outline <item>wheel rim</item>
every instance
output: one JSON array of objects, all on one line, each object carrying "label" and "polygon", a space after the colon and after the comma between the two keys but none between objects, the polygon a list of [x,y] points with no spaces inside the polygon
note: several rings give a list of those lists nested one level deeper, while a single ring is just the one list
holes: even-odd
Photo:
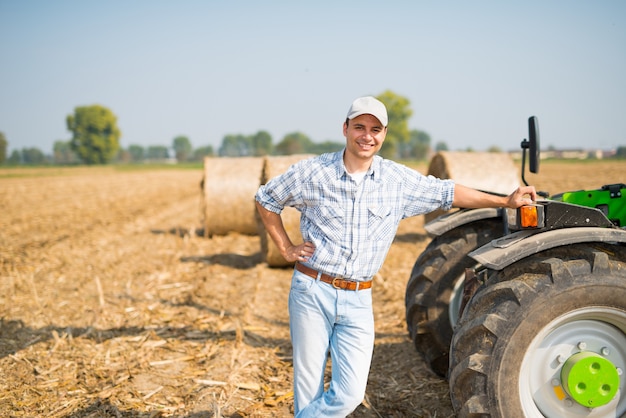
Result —
[{"label": "wheel rim", "polygon": [[[540,331],[530,344],[523,359],[520,371],[519,388],[521,404],[526,416],[566,417],[593,417],[618,416],[626,411],[626,397],[623,392],[625,387],[626,353],[626,312],[615,309],[601,308],[587,308],[574,311],[555,319]],[[598,383],[594,381],[587,367],[594,364],[603,370]],[[591,394],[581,389],[592,389],[597,390]],[[598,389],[602,395],[597,394]]]},{"label": "wheel rim", "polygon": [[450,324],[453,330],[459,320],[459,314],[462,302],[465,277],[463,273],[455,280],[453,289],[450,298],[448,305],[448,309]]}]

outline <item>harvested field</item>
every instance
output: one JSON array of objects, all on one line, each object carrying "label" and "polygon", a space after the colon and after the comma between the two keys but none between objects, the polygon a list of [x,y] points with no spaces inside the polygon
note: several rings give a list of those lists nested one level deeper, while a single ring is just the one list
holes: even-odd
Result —
[{"label": "harvested field", "polygon": [[[290,269],[270,268],[262,262],[259,237],[234,233],[204,238],[202,228],[201,170],[161,170],[119,171],[111,167],[0,170],[0,388],[0,417],[187,417],[288,417],[292,406],[290,349],[287,310]],[[421,217],[404,221],[382,270],[375,279],[374,294],[377,339],[366,399],[352,417],[452,417],[447,383],[429,371],[408,340],[404,316],[404,287],[415,259],[428,242]],[[625,181],[626,162],[560,163],[543,163],[540,174],[529,177],[541,189],[554,193]],[[416,168],[425,173],[425,164]]]}]

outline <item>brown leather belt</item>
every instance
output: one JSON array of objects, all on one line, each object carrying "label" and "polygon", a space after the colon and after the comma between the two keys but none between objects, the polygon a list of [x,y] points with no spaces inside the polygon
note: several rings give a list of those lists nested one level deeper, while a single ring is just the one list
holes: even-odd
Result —
[{"label": "brown leather belt", "polygon": [[[330,284],[337,289],[356,291],[359,290],[363,290],[371,288],[372,284],[372,280],[368,281],[362,281],[362,282],[343,279],[338,277],[334,277],[323,273],[320,275],[320,279],[322,282]],[[303,265],[299,263],[295,263],[295,269],[313,278],[313,279],[317,279],[319,272],[316,270]]]}]

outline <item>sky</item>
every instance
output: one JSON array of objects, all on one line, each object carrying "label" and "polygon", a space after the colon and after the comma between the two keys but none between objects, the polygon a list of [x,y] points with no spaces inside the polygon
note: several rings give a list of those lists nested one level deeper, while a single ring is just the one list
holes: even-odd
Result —
[{"label": "sky", "polygon": [[388,90],[409,99],[412,112],[408,127],[429,133],[432,145],[444,141],[451,150],[517,149],[528,133],[528,116],[538,117],[542,148],[598,148],[607,150],[626,145],[626,0],[428,1],[424,0],[350,1],[131,0],[0,0],[0,127],[12,150],[35,147],[50,155],[54,142],[71,139],[65,120],[78,106],[103,105],[115,114],[122,134],[121,145],[171,145],[176,135],[188,136],[194,148],[211,145],[217,150],[225,135],[269,132],[275,144],[291,132],[302,132],[316,142],[343,142],[342,125],[352,99],[365,95],[378,95]]}]

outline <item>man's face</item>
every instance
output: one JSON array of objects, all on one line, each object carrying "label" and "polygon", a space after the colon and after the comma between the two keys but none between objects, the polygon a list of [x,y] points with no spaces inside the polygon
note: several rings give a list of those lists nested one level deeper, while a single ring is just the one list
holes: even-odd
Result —
[{"label": "man's face", "polygon": [[371,158],[380,150],[385,138],[387,130],[374,115],[365,114],[356,117],[348,122],[349,124],[344,123],[343,133],[346,138],[346,151],[352,155],[363,159],[367,159]]}]

